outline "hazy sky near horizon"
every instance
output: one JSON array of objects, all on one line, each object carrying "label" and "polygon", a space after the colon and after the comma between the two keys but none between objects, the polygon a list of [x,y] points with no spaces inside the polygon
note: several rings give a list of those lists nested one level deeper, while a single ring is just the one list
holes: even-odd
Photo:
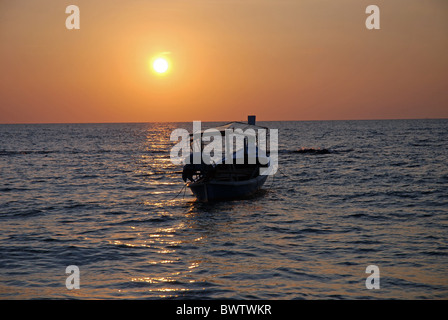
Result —
[{"label": "hazy sky near horizon", "polygon": [[[38,1],[0,0],[0,123],[105,122],[204,121],[221,121],[245,119],[248,114],[256,114],[258,120],[321,120],[411,118],[448,118],[448,1],[444,0],[293,0],[130,0],[126,1],[108,0],[42,0]],[[365,27],[366,7],[375,3],[380,9],[380,30],[369,30]],[[72,4],[80,8],[80,30],[66,29],[66,7]],[[170,62],[169,72],[161,76],[151,70],[150,60],[162,53]]]}]

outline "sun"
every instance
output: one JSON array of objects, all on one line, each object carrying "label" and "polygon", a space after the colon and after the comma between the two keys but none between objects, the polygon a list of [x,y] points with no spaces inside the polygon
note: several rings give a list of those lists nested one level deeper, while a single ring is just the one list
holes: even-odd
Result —
[{"label": "sun", "polygon": [[168,71],[169,65],[167,60],[163,58],[158,58],[156,59],[155,59],[152,65],[153,69],[158,73],[162,74]]}]

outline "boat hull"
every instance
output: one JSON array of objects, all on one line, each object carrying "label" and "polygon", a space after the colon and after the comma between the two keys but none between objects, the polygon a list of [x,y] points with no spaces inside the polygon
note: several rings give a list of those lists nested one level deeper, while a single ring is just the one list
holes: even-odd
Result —
[{"label": "boat hull", "polygon": [[252,195],[261,188],[261,187],[265,182],[268,176],[266,175],[260,175],[253,179],[242,181],[216,181],[212,180],[207,182],[192,182],[188,184],[188,186],[199,201],[215,201],[245,198]]}]

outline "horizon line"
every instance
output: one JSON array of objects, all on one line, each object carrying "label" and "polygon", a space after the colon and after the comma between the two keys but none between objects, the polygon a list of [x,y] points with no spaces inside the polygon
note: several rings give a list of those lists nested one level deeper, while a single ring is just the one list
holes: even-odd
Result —
[{"label": "horizon line", "polygon": [[[195,121],[208,122],[230,122],[241,121],[245,122],[247,119],[243,120],[201,120],[179,121],[132,121],[118,122],[114,121],[98,122],[0,122],[0,125],[16,125],[39,124],[44,124],[42,125],[51,124],[132,124],[155,123],[186,123]],[[448,119],[448,117],[444,117],[438,118],[429,117],[427,118],[398,118],[358,119],[324,119],[316,120],[318,119],[308,120],[255,120],[258,122],[308,122],[331,121],[379,121],[402,120],[444,120]]]}]

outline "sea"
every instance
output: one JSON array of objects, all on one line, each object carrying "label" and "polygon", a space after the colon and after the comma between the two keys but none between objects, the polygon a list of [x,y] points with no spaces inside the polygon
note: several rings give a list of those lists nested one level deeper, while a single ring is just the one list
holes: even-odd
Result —
[{"label": "sea", "polygon": [[[170,162],[170,151],[175,143],[170,140],[171,131],[178,128],[192,129],[192,123],[24,124],[0,124],[0,299],[173,299],[310,300],[421,299],[448,300],[448,119],[422,120],[302,121],[260,122],[256,123],[278,131],[278,172],[268,178],[261,191],[248,199],[210,203],[197,202],[181,177],[182,166]],[[204,128],[221,125],[226,122],[206,122]]]}]

